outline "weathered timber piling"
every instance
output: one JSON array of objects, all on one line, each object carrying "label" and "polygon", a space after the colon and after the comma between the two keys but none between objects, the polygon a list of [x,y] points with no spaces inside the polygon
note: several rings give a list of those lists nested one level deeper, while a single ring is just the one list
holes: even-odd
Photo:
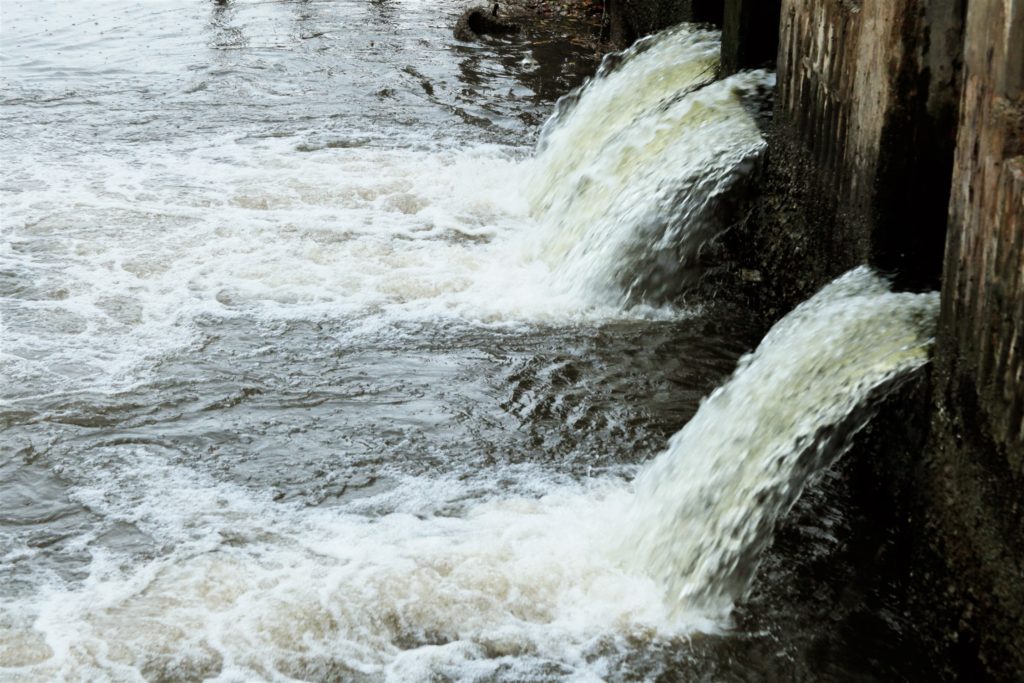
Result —
[{"label": "weathered timber piling", "polygon": [[1018,680],[1024,673],[1024,1],[1001,2],[968,2],[963,83],[942,289],[942,306],[936,364],[932,437],[928,449],[928,500],[936,536],[933,540],[956,580],[962,627],[975,642],[985,669],[1002,680]]},{"label": "weathered timber piling", "polygon": [[983,410],[990,435],[999,446],[1014,448],[1007,465],[1014,476],[1024,475],[1024,421],[1024,396],[1019,389],[1024,369],[1024,185],[1024,3],[971,3],[968,19],[964,84],[950,207],[950,230],[945,261],[940,359],[948,376],[942,379],[948,384],[971,385]]},{"label": "weathered timber piling", "polygon": [[775,120],[768,132],[770,147],[764,197],[749,232],[749,256],[757,270],[779,276],[767,279],[772,299],[788,308],[836,275],[859,263],[869,263],[895,276],[898,285],[916,289],[935,289],[940,279],[955,132],[960,55],[958,0],[865,0],[860,4],[833,0],[785,0],[781,3]]}]

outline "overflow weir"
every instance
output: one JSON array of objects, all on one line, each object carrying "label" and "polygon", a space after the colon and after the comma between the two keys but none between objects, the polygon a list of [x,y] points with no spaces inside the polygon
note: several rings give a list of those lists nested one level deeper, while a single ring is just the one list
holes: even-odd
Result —
[{"label": "overflow weir", "polygon": [[863,494],[886,502],[888,518],[901,547],[892,569],[919,613],[936,653],[950,662],[948,675],[1018,681],[1024,670],[1024,365],[1024,2],[987,0],[610,0],[611,38],[624,42],[679,21],[711,22],[722,27],[722,71],[726,74],[752,68],[776,67],[778,84],[772,121],[764,127],[768,148],[759,178],[760,193],[746,222],[725,237],[745,299],[773,320],[848,267],[868,263],[894,277],[897,288],[919,291],[942,289],[937,343],[930,375],[888,402],[866,433],[856,465],[868,483]]}]

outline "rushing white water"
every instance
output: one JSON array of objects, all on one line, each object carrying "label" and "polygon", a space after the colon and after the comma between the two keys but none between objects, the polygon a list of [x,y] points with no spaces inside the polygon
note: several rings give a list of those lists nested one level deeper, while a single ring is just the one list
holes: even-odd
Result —
[{"label": "rushing white water", "polygon": [[788,315],[770,331],[754,354],[744,359],[732,379],[708,398],[694,418],[670,440],[669,449],[643,472],[636,482],[636,501],[631,514],[629,548],[637,566],[657,577],[681,606],[722,614],[745,595],[761,554],[779,517],[794,503],[810,477],[842,454],[850,436],[862,427],[869,415],[860,413],[872,392],[926,363],[937,316],[938,294],[889,293],[885,281],[862,267],[842,276]]},{"label": "rushing white water", "polygon": [[29,388],[40,376],[64,390],[123,386],[151,367],[154,359],[196,343],[196,321],[205,317],[253,317],[264,320],[353,319],[353,327],[375,328],[394,320],[457,317],[483,321],[571,317],[581,304],[548,288],[547,268],[507,254],[525,225],[525,203],[512,191],[519,166],[508,150],[491,147],[459,152],[349,148],[297,154],[292,141],[270,140],[247,144],[220,138],[199,149],[167,149],[164,143],[138,144],[115,159],[104,153],[80,154],[66,168],[26,158],[21,159],[19,191],[5,198],[5,239],[0,248],[0,266],[12,274],[9,296],[4,298],[1,361],[4,375]]},{"label": "rushing white water", "polygon": [[761,71],[746,72],[716,82],[720,34],[683,25],[638,43],[626,53],[609,58],[600,76],[564,102],[548,124],[526,188],[533,212],[543,225],[537,244],[538,257],[551,264],[558,280],[580,296],[624,302],[649,301],[663,303],[691,281],[698,250],[726,227],[735,196],[765,144],[742,99],[774,84],[774,74]]},{"label": "rushing white water", "polygon": [[[550,662],[555,674],[577,671],[582,680],[594,680],[613,671],[600,652],[622,634],[685,632],[670,618],[659,589],[648,577],[623,573],[601,543],[625,493],[604,485],[588,491],[576,485],[549,483],[547,494],[538,499],[497,500],[475,506],[463,517],[443,517],[431,511],[468,493],[458,482],[409,481],[392,492],[340,510],[281,505],[238,487],[216,483],[139,448],[115,455],[101,452],[78,468],[88,469],[94,483],[72,494],[108,517],[132,524],[173,552],[136,567],[123,567],[117,556],[96,556],[85,584],[74,592],[55,588],[30,604],[8,603],[0,630],[0,662],[29,680],[191,679],[210,677],[219,680],[425,680],[438,673],[466,680],[505,670],[505,680],[522,680]],[[377,507],[391,511],[380,518],[365,514]]]},{"label": "rushing white water", "polygon": [[[825,456],[823,433],[847,422],[870,391],[924,362],[935,297],[892,294],[867,271],[852,272],[786,319],[635,483],[622,483],[637,455],[625,436],[626,465],[582,479],[548,465],[553,453],[511,452],[521,441],[476,438],[528,429],[582,431],[603,419],[617,433],[608,405],[572,401],[582,361],[566,353],[497,391],[471,373],[509,384],[519,358],[501,351],[494,327],[560,344],[596,324],[681,317],[670,304],[702,244],[725,225],[738,183],[765,144],[740,100],[772,81],[760,71],[713,83],[718,34],[684,26],[667,32],[606,63],[599,78],[562,104],[534,158],[523,149],[431,139],[455,120],[478,120],[455,90],[484,87],[471,56],[457,64],[445,47],[451,29],[427,3],[298,3],[12,3],[3,57],[18,134],[3,136],[3,241],[0,245],[2,415],[16,456],[1,461],[0,550],[0,681],[573,680],[629,679],[631,657],[681,647],[693,632],[721,629],[723,611],[743,594],[772,526]],[[320,497],[276,490],[291,468],[334,494]],[[582,360],[635,385],[614,346]],[[442,464],[411,475],[392,462],[407,451]],[[393,66],[408,54],[425,62],[407,89]],[[375,105],[394,120],[362,131]]]}]

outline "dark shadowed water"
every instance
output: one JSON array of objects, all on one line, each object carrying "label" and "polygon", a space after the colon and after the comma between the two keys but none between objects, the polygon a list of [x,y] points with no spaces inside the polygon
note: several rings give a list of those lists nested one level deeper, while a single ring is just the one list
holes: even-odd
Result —
[{"label": "dark shadowed water", "polygon": [[450,34],[462,3],[440,0],[4,1],[0,9],[0,143],[3,240],[0,249],[0,680],[537,680],[913,680],[907,619],[854,580],[842,482],[828,474],[801,506],[768,561],[758,591],[732,625],[672,621],[652,583],[625,574],[590,551],[611,523],[598,510],[689,418],[763,332],[742,312],[715,308],[625,308],[552,286],[551,267],[535,257],[537,222],[520,190],[524,164],[556,99],[597,68],[593,53],[566,37],[532,34],[468,45]]}]

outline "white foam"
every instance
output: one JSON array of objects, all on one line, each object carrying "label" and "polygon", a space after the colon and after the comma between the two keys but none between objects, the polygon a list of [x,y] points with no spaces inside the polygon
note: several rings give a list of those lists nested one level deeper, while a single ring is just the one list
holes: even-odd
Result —
[{"label": "white foam", "polygon": [[615,304],[580,298],[557,283],[546,263],[531,259],[522,245],[523,234],[534,229],[519,188],[521,166],[513,150],[492,147],[446,152],[407,150],[335,149],[299,154],[285,141],[271,140],[253,146],[222,139],[201,150],[136,149],[134,158],[79,157],[71,169],[23,160],[24,190],[6,196],[0,266],[12,273],[16,287],[0,300],[4,318],[1,364],[9,377],[29,379],[45,375],[61,391],[126,383],[162,354],[187,348],[197,340],[195,321],[203,316],[269,319],[352,319],[381,328],[402,320],[452,319],[490,324],[584,320],[677,314],[643,309],[624,311]]},{"label": "white foam", "polygon": [[[102,680],[162,677],[173,679],[204,676],[219,680],[321,679],[365,674],[376,680],[420,680],[442,671],[463,680],[502,667],[519,667],[525,673],[544,662],[554,662],[580,680],[598,680],[610,670],[604,649],[625,637],[674,638],[708,624],[697,615],[688,622],[667,611],[660,587],[644,575],[625,572],[609,551],[606,534],[622,514],[629,492],[610,481],[552,486],[541,498],[498,498],[474,504],[464,516],[453,518],[411,512],[423,498],[423,480],[404,483],[392,498],[403,500],[403,509],[375,518],[342,509],[311,509],[284,504],[231,485],[214,482],[138,447],[110,450],[79,466],[94,482],[72,495],[109,520],[134,524],[163,549],[155,559],[139,561],[97,552],[88,581],[75,590],[57,586],[25,602],[6,606],[8,629],[0,632],[0,662],[29,678]],[[454,478],[432,488],[455,499],[466,493]]]}]

